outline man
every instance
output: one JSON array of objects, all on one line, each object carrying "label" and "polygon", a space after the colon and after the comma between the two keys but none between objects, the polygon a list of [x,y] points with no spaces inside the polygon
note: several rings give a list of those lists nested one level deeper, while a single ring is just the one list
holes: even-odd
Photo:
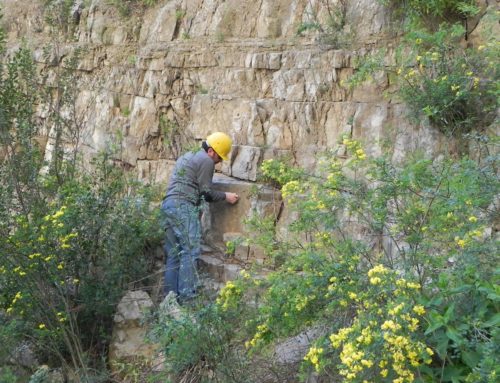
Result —
[{"label": "man", "polygon": [[225,201],[234,205],[240,197],[234,193],[217,191],[212,189],[212,181],[215,165],[223,160],[226,160],[231,149],[232,140],[226,133],[216,132],[207,137],[206,141],[202,142],[202,148],[197,152],[189,152],[180,157],[177,161],[167,189],[166,196],[161,206],[166,218],[166,235],[164,249],[167,256],[164,289],[165,295],[172,291],[182,301],[195,296],[198,280],[196,262],[201,252],[201,231],[200,218],[201,204],[205,202],[212,202]]}]

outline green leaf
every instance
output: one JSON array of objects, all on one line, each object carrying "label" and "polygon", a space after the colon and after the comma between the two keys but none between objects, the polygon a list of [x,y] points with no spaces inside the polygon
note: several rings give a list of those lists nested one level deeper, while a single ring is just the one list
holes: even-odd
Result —
[{"label": "green leaf", "polygon": [[447,327],[446,333],[447,337],[457,344],[458,345],[462,343],[463,341],[462,337],[460,335],[456,329],[452,327]]},{"label": "green leaf", "polygon": [[436,322],[430,325],[425,332],[425,335],[427,335],[435,331],[444,325],[442,324],[444,323]]},{"label": "green leaf", "polygon": [[471,369],[476,367],[481,358],[480,354],[474,351],[466,351],[462,352],[461,357],[463,361],[467,366],[471,368]]},{"label": "green leaf", "polygon": [[487,322],[482,323],[481,327],[484,328],[495,327],[499,325],[500,323],[500,313],[498,313],[493,316],[493,317],[486,321]]},{"label": "green leaf", "polygon": [[458,287],[451,289],[450,292],[453,293],[453,294],[466,292],[471,290],[472,286],[473,285],[465,284]]},{"label": "green leaf", "polygon": [[428,306],[441,306],[443,302],[443,298],[441,296],[438,296],[434,297],[428,302]]},{"label": "green leaf", "polygon": [[455,303],[452,303],[447,309],[443,317],[444,323],[448,323],[450,320],[453,314],[455,306]]},{"label": "green leaf", "polygon": [[492,300],[495,301],[500,301],[500,295],[495,293],[489,293],[487,296],[487,298]]},{"label": "green leaf", "polygon": [[449,338],[443,333],[441,333],[437,338],[436,350],[441,359],[444,359],[446,356],[449,343]]},{"label": "green leaf", "polygon": [[454,383],[456,382],[458,383],[462,381],[462,374],[463,368],[457,367],[459,366],[447,365],[443,370],[443,381],[450,381]]},{"label": "green leaf", "polygon": [[425,332],[425,336],[435,331],[444,325],[445,323],[442,316],[435,312],[431,312],[429,316],[430,323],[428,327]]}]

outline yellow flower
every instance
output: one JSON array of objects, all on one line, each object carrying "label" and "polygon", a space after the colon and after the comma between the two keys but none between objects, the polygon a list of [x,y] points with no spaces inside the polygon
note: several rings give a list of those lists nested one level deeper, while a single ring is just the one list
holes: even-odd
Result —
[{"label": "yellow flower", "polygon": [[382,330],[390,330],[388,329],[394,330],[398,329],[398,325],[399,327],[401,326],[395,323],[395,322],[391,320],[388,320],[384,322],[381,327]]},{"label": "yellow flower", "polygon": [[413,307],[413,311],[419,315],[424,315],[426,311],[425,312],[425,308],[421,305],[417,305]]},{"label": "yellow flower", "polygon": [[385,274],[390,271],[382,265],[377,265],[368,271],[368,276],[371,277],[375,276],[377,274]]},{"label": "yellow flower", "polygon": [[416,44],[419,45],[422,43],[422,39],[421,38],[417,38],[415,41]]},{"label": "yellow flower", "polygon": [[323,348],[311,347],[308,353],[307,354],[304,358],[304,360],[308,360],[315,367],[316,371],[320,371],[320,356],[323,354],[324,350]]},{"label": "yellow flower", "polygon": [[478,48],[478,51],[483,51],[481,50],[485,49],[485,45],[482,45],[478,46],[477,50]]},{"label": "yellow flower", "polygon": [[362,160],[366,159],[366,155],[363,149],[362,150],[361,148],[356,150],[355,154],[357,158],[357,159]]},{"label": "yellow flower", "polygon": [[418,289],[420,288],[420,284],[419,283],[409,282],[406,285],[408,288],[417,290]]},{"label": "yellow flower", "polygon": [[41,329],[45,329],[46,327],[46,325],[42,323],[38,325],[38,328]]},{"label": "yellow flower", "polygon": [[468,221],[473,223],[477,222],[477,217],[473,216],[470,216],[468,219]]},{"label": "yellow flower", "polygon": [[243,268],[240,272],[240,275],[245,279],[246,279],[250,278],[250,274],[245,270]]},{"label": "yellow flower", "polygon": [[368,368],[372,367],[373,365],[373,361],[364,359],[362,359],[361,362],[362,365]]},{"label": "yellow flower", "polygon": [[461,248],[464,248],[466,244],[466,241],[463,239],[456,238],[455,240],[457,245]]},{"label": "yellow flower", "polygon": [[411,318],[411,322],[408,327],[410,331],[414,332],[415,331],[418,329],[419,320],[415,318]]},{"label": "yellow flower", "polygon": [[372,277],[371,279],[370,277],[370,282],[372,285],[376,285],[380,283],[381,281],[382,280],[378,277]]}]

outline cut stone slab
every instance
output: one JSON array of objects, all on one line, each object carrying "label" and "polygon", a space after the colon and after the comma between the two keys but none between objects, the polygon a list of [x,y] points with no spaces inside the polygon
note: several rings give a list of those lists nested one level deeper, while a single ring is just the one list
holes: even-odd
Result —
[{"label": "cut stone slab", "polygon": [[153,303],[151,299],[147,293],[143,291],[128,291],[117,306],[117,311],[114,317],[114,323],[109,355],[110,363],[117,362],[124,359],[133,359],[138,357],[151,358],[156,355],[157,349],[156,345],[146,343],[146,339],[147,329],[142,323],[148,311],[152,309]]},{"label": "cut stone slab", "polygon": [[242,267],[238,265],[234,264],[224,264],[224,272],[223,276],[224,282],[235,280],[239,277]]},{"label": "cut stone slab", "polygon": [[238,180],[220,174],[216,174],[213,179],[213,188],[220,191],[237,193],[240,197],[238,202],[234,205],[221,202],[209,204],[209,209],[208,213],[210,216],[208,222],[210,226],[206,231],[207,235],[205,239],[208,244],[215,248],[224,249],[224,233],[240,233],[244,236],[248,234],[243,221],[255,214],[261,217],[270,217],[277,218],[280,212],[282,199],[279,190],[250,182]]},{"label": "cut stone slab", "polygon": [[201,272],[207,274],[214,280],[218,282],[223,282],[224,276],[224,266],[223,262],[219,259],[215,257],[208,255],[204,254],[199,257],[198,262],[198,266]]}]

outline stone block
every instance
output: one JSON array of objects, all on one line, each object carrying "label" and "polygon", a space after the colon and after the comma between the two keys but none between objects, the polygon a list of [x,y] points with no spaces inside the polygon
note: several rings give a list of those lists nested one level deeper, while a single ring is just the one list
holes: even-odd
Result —
[{"label": "stone block", "polygon": [[118,324],[122,323],[133,322],[139,323],[145,316],[146,311],[152,308],[153,303],[149,296],[146,292],[142,291],[130,291],[122,298],[117,307],[117,311],[114,317],[114,323]]},{"label": "stone block", "polygon": [[261,264],[264,262],[267,257],[266,256],[263,248],[257,245],[249,245],[247,263],[251,263],[255,262]]},{"label": "stone block", "polygon": [[159,136],[159,125],[154,99],[143,97],[135,97],[130,118],[130,134],[138,139],[138,141],[142,143],[148,135]]},{"label": "stone block", "polygon": [[132,359],[139,357],[151,358],[157,351],[157,345],[145,342],[148,330],[142,323],[146,317],[148,311],[152,309],[153,303],[151,299],[147,293],[143,291],[128,291],[117,306],[117,311],[114,317],[114,323],[109,355],[110,362],[128,358]]},{"label": "stone block", "polygon": [[223,281],[226,282],[234,280],[238,278],[242,269],[242,267],[236,264],[224,264],[224,268]]},{"label": "stone block", "polygon": [[224,277],[224,263],[219,259],[205,254],[200,256],[198,260],[198,266],[201,272],[208,274],[211,278],[218,282],[223,281]]},{"label": "stone block", "polygon": [[245,244],[237,244],[235,247],[234,257],[236,261],[242,262],[244,263],[248,263],[250,248],[250,246]]},{"label": "stone block", "polygon": [[139,39],[139,43],[143,45],[147,43],[162,42],[168,42],[174,39],[176,27],[177,27],[176,12],[177,2],[166,2],[160,9],[156,8],[152,8],[145,14],[140,31]]},{"label": "stone block", "polygon": [[276,70],[280,69],[281,65],[281,53],[269,53],[258,53],[248,54],[245,61],[245,67],[249,68],[260,69]]},{"label": "stone block", "polygon": [[245,218],[249,217],[253,214],[269,214],[274,217],[278,215],[281,204],[281,196],[278,190],[253,183],[243,181],[217,174],[213,180],[213,186],[215,190],[237,193],[240,197],[239,201],[234,206],[223,202],[209,204],[209,223],[207,243],[213,244],[215,248],[223,246],[224,233],[241,233],[245,236],[247,231],[243,222]]},{"label": "stone block", "polygon": [[141,160],[137,161],[136,167],[137,175],[138,179],[147,184],[156,184],[167,186],[169,179],[175,165],[175,161],[163,159],[157,160]]},{"label": "stone block", "polygon": [[239,146],[232,149],[236,151],[236,155],[232,161],[231,174],[234,177],[245,180],[256,181],[257,178],[258,166],[261,159],[263,150],[259,147],[243,146]]}]

